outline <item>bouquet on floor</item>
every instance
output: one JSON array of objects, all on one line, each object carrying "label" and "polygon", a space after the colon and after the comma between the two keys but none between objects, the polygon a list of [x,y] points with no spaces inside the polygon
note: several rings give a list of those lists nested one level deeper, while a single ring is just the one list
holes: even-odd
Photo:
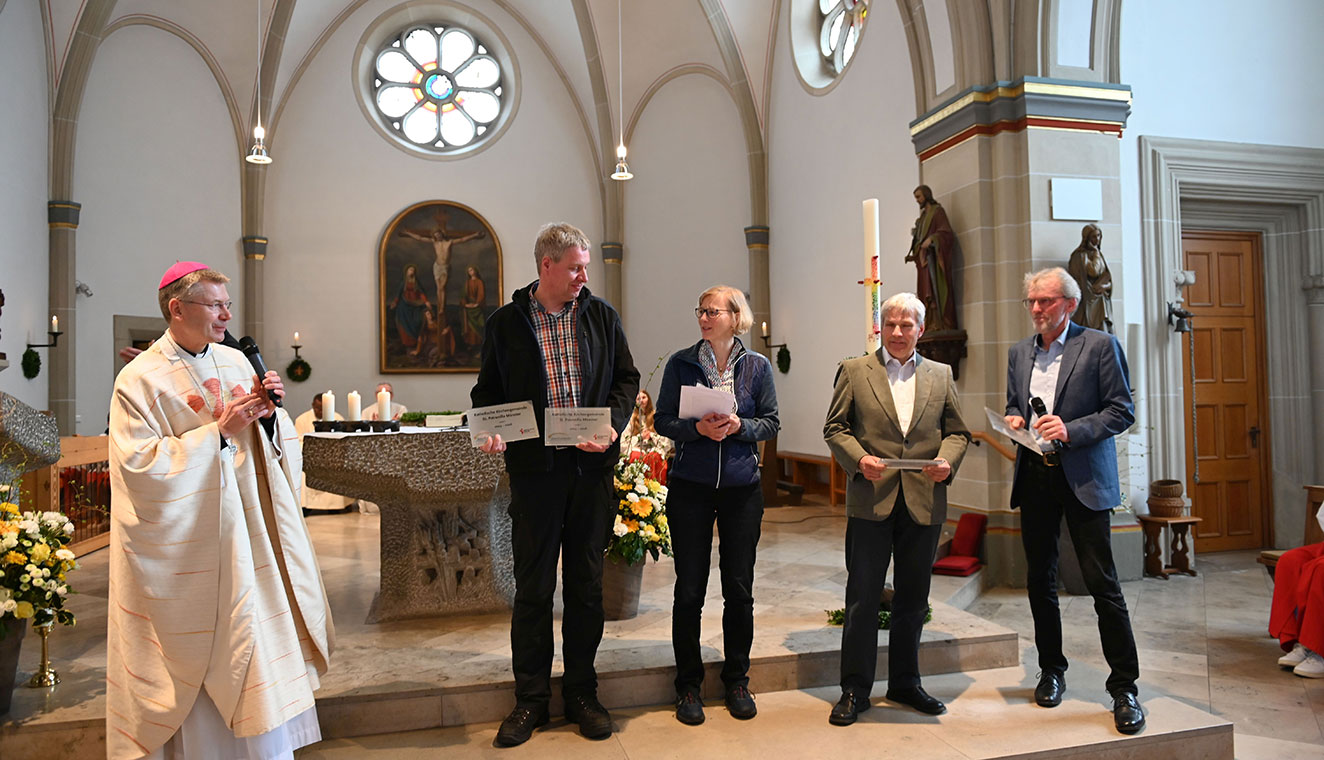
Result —
[{"label": "bouquet on floor", "polygon": [[63,625],[75,625],[74,614],[63,608],[68,594],[72,593],[65,575],[77,567],[74,553],[67,547],[74,530],[73,523],[61,512],[22,512],[16,504],[10,501],[11,484],[0,484],[0,637],[13,622],[31,618],[34,626],[50,625],[57,622]]},{"label": "bouquet on floor", "polygon": [[[614,486],[616,509],[611,539],[606,552],[607,559],[632,566],[644,560],[646,554],[651,554],[656,561],[661,554],[672,555],[671,540],[665,509],[667,488],[657,476],[665,471],[665,462],[655,452],[645,455],[619,459],[614,472]],[[650,457],[659,460],[650,462]]]}]

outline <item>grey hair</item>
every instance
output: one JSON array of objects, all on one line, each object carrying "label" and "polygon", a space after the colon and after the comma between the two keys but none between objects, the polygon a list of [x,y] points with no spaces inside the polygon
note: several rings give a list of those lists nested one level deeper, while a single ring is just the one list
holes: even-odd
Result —
[{"label": "grey hair", "polygon": [[886,299],[880,306],[880,317],[885,319],[887,314],[892,311],[904,311],[914,318],[917,324],[923,325],[925,320],[926,308],[924,304],[913,292],[899,292]]},{"label": "grey hair", "polygon": [[1081,296],[1081,289],[1076,280],[1063,267],[1051,267],[1026,274],[1024,280],[1024,289],[1027,297],[1031,288],[1045,281],[1055,280],[1059,283],[1061,295],[1074,300],[1079,303]]},{"label": "grey hair", "polygon": [[560,261],[565,251],[571,248],[581,248],[588,252],[591,248],[590,240],[584,232],[572,225],[563,222],[546,224],[539,230],[534,249],[535,266],[540,269],[542,258],[548,258],[554,263]]}]

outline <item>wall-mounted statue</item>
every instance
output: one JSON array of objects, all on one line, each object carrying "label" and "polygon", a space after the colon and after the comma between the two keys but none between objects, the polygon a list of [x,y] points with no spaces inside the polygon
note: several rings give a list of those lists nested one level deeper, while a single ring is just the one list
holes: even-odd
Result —
[{"label": "wall-mounted statue", "polygon": [[1080,245],[1071,253],[1067,272],[1079,283],[1082,295],[1072,320],[1078,324],[1114,334],[1112,315],[1111,297],[1113,288],[1112,277],[1101,250],[1102,232],[1096,224],[1087,224],[1082,229],[1082,239]]},{"label": "wall-mounted statue", "polygon": [[931,189],[926,185],[921,185],[914,190],[914,197],[920,208],[920,214],[912,231],[912,241],[909,253],[905,257],[905,262],[914,262],[917,268],[916,294],[926,306],[925,331],[957,330],[957,314],[954,289],[954,270],[953,265],[955,236],[943,207],[934,200]]}]

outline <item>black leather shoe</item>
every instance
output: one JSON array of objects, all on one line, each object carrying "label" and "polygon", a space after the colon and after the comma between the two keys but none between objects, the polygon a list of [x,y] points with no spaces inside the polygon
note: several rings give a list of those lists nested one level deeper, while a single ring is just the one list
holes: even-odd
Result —
[{"label": "black leather shoe", "polygon": [[1065,688],[1065,680],[1063,674],[1049,671],[1042,673],[1034,694],[1035,701],[1039,706],[1050,708],[1060,705]]},{"label": "black leather shoe", "polygon": [[888,700],[910,706],[922,713],[930,715],[940,715],[946,712],[945,704],[928,694],[919,685],[906,689],[888,690],[885,696]]},{"label": "black leather shoe", "polygon": [[592,739],[602,739],[611,735],[613,728],[610,715],[595,696],[581,695],[568,699],[565,706],[565,716],[569,722],[578,723],[581,736]]},{"label": "black leather shoe", "polygon": [[1116,729],[1123,734],[1134,734],[1140,731],[1145,725],[1145,715],[1136,695],[1129,692],[1120,692],[1114,696],[1113,712]]},{"label": "black leather shoe", "polygon": [[548,723],[549,719],[548,708],[544,705],[540,707],[517,706],[502,722],[496,736],[496,745],[506,747],[515,746],[526,742],[531,736],[535,729]]},{"label": "black leather shoe", "polygon": [[676,707],[676,716],[679,721],[688,725],[701,725],[705,720],[702,700],[694,690],[688,690],[678,697]]},{"label": "black leather shoe", "polygon": [[757,708],[752,694],[746,686],[739,685],[726,690],[725,701],[729,714],[738,719],[745,720],[755,717],[757,713]]},{"label": "black leather shoe", "polygon": [[844,726],[853,724],[857,720],[858,714],[869,709],[871,704],[866,696],[862,696],[853,691],[843,691],[841,697],[830,713],[829,722],[834,725]]}]

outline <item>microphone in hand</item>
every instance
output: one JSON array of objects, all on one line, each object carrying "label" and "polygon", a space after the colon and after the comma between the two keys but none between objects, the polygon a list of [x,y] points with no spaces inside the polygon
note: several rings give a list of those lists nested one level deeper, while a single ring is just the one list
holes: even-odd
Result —
[{"label": "microphone in hand", "polygon": [[[239,341],[238,346],[248,359],[259,379],[264,378],[268,370],[262,357],[256,341],[250,336],[244,336]],[[268,390],[268,395],[271,401],[277,406],[282,406],[281,400],[272,390]]]},{"label": "microphone in hand", "polygon": [[[1062,443],[1059,439],[1051,441],[1054,450],[1044,453],[1045,462],[1050,465],[1056,465],[1060,464],[1060,452],[1062,448]],[[1041,397],[1035,396],[1030,399],[1031,408],[1036,415],[1042,418],[1049,413],[1044,402]]]}]

